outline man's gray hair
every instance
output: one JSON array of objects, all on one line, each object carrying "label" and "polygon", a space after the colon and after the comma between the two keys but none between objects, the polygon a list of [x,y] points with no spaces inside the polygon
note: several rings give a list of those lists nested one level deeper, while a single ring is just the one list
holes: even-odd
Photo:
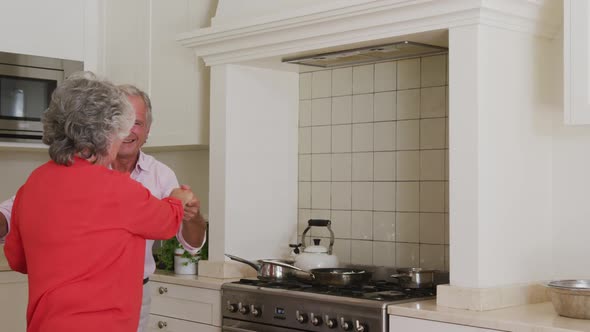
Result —
[{"label": "man's gray hair", "polygon": [[127,84],[123,84],[118,86],[123,92],[127,96],[135,96],[140,97],[143,101],[147,111],[146,118],[147,123],[147,127],[150,128],[153,119],[152,110],[152,106],[151,101],[149,97],[145,92],[133,85]]},{"label": "man's gray hair", "polygon": [[128,135],[135,121],[135,111],[121,90],[111,82],[97,78],[92,72],[81,72],[74,74],[59,84],[52,94],[49,106],[43,115],[43,143],[49,145],[49,154],[52,160],[61,165],[70,165],[78,152],[82,158],[95,157],[99,160],[107,156],[114,139],[118,138],[123,139]]}]

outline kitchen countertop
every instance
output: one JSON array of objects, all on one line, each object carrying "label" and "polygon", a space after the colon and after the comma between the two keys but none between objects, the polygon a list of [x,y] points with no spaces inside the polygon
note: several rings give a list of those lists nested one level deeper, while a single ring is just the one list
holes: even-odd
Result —
[{"label": "kitchen countertop", "polygon": [[479,312],[445,307],[435,305],[437,300],[428,300],[397,304],[388,306],[388,313],[394,315],[472,326],[493,329],[518,332],[555,332],[578,331],[590,331],[590,320],[573,319],[560,316],[555,312],[551,302],[540,303]]},{"label": "kitchen countertop", "polygon": [[221,290],[221,285],[225,283],[240,280],[238,279],[222,279],[198,276],[199,275],[177,275],[172,272],[167,271],[157,270],[154,275],[150,276],[150,281],[162,282],[180,285],[193,287],[204,288],[215,290]]}]

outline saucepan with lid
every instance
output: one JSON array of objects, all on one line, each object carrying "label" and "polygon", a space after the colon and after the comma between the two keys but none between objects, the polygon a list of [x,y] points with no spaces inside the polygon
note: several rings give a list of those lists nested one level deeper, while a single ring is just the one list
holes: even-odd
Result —
[{"label": "saucepan with lid", "polygon": [[276,259],[267,259],[259,260],[255,263],[246,259],[228,254],[224,255],[231,259],[248,265],[257,270],[257,278],[260,280],[270,282],[284,282],[289,280],[291,281],[296,279],[296,271],[282,266],[277,263],[286,264],[293,264],[294,260]]}]

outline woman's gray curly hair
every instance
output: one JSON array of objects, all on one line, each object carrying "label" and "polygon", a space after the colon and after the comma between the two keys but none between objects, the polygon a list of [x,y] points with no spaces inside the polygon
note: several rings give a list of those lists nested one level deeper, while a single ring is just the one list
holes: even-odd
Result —
[{"label": "woman's gray curly hair", "polygon": [[48,109],[43,113],[43,143],[49,145],[49,154],[52,160],[61,165],[71,165],[75,155],[79,153],[81,157],[87,159],[95,156],[99,160],[107,156],[112,143],[117,136],[122,139],[128,135],[135,121],[135,111],[122,91],[112,83],[98,78],[92,72],[81,72],[72,75],[67,79],[60,83],[53,93]]}]

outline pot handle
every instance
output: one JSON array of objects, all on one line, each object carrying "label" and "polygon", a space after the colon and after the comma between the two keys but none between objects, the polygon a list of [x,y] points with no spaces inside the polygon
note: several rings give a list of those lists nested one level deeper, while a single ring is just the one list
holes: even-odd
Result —
[{"label": "pot handle", "polygon": [[261,270],[260,269],[260,265],[258,265],[250,261],[233,255],[227,254],[224,255],[226,256],[232,260],[240,262],[248,265],[255,269],[257,271]]},{"label": "pot handle", "polygon": [[263,263],[264,263],[278,266],[291,269],[308,274],[309,275],[313,278],[311,279],[315,278],[314,274],[311,272],[292,265],[285,263],[277,261],[269,260],[264,260],[264,259],[260,261]]},{"label": "pot handle", "polygon": [[411,277],[409,275],[405,274],[394,274],[389,276],[392,278],[399,279],[411,279]]}]

